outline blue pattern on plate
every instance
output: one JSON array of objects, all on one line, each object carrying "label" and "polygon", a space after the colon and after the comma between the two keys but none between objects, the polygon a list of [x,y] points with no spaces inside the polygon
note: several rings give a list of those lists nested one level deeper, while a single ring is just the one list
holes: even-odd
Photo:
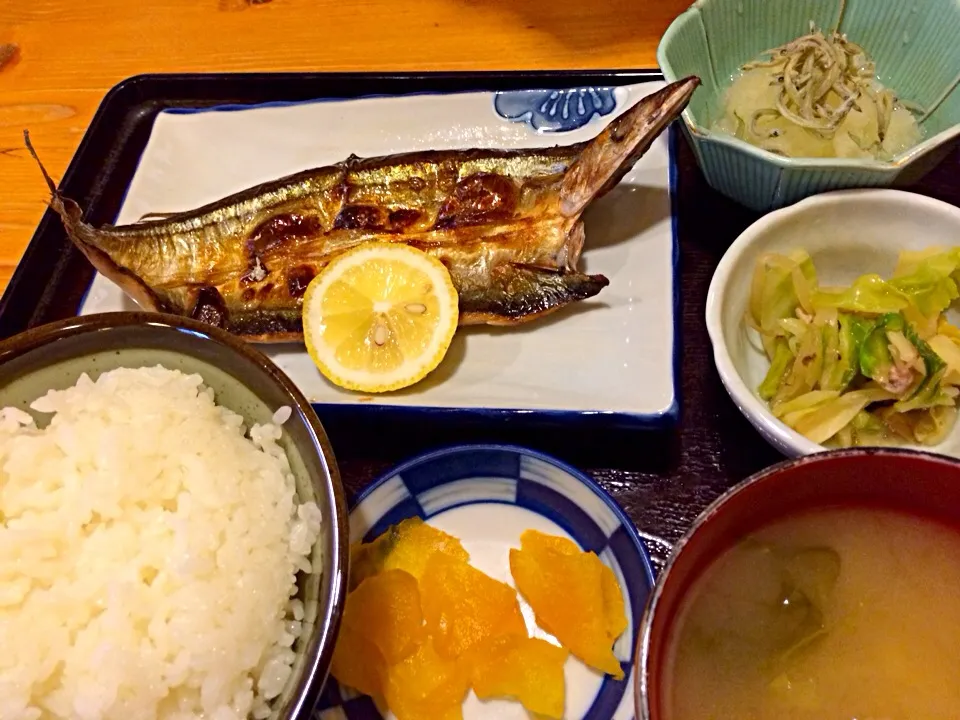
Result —
[{"label": "blue pattern on plate", "polygon": [[562,90],[520,90],[495,92],[494,107],[498,115],[511,121],[526,122],[536,131],[567,132],[584,126],[595,116],[605,116],[613,112],[617,105],[614,87],[587,87]]},{"label": "blue pattern on plate", "polygon": [[[593,702],[581,720],[609,720],[625,700],[631,703],[632,672],[640,618],[653,582],[653,570],[645,548],[633,524],[610,496],[589,477],[553,458],[524,448],[501,445],[468,445],[442,449],[410,460],[376,481],[356,499],[350,515],[351,541],[373,539],[394,523],[415,515],[425,519],[463,505],[493,503],[517,505],[555,522],[584,548],[595,551],[613,570],[627,594],[628,629],[614,645],[614,651],[626,675],[621,682],[605,675]],[[381,720],[373,701],[339,685],[330,677],[321,697],[315,717],[319,720]]]}]

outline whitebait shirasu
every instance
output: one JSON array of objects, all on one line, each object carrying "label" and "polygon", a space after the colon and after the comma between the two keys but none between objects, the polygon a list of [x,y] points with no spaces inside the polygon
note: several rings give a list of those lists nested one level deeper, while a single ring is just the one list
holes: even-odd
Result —
[{"label": "whitebait shirasu", "polygon": [[[750,118],[749,131],[757,136],[775,137],[780,133],[777,129],[761,132],[756,123],[765,115],[780,116],[799,126],[830,137],[852,109],[860,109],[860,103],[871,102],[876,106],[879,139],[884,139],[897,98],[889,89],[878,89],[875,85],[876,67],[863,48],[835,30],[828,37],[811,25],[811,32],[760,55],[767,58],[742,65],[743,72],[767,67],[777,73],[772,81],[782,87],[775,107],[757,109]],[[830,102],[832,92],[841,100],[838,104]]]}]

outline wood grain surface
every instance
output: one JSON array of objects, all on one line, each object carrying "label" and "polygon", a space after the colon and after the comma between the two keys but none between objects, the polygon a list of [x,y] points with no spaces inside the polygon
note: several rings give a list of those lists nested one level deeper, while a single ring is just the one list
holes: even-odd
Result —
[{"label": "wood grain surface", "polygon": [[689,4],[688,0],[401,0],[173,0],[0,0],[0,287],[2,291],[44,211],[45,191],[39,174],[23,149],[22,130],[27,127],[42,158],[56,179],[64,171],[103,96],[115,83],[138,73],[202,71],[382,71],[654,67],[657,41],[672,19]]}]

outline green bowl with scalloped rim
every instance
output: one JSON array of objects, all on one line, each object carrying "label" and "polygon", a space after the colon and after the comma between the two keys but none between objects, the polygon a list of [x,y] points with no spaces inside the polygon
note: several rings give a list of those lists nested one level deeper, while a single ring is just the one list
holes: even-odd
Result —
[{"label": "green bowl with scalloped rim", "polygon": [[[817,193],[841,188],[900,187],[916,182],[949,154],[960,135],[960,0],[816,0],[699,0],[672,22],[658,46],[657,59],[668,83],[694,73],[703,81],[683,114],[683,127],[708,183],[719,192],[756,211],[768,212]],[[901,98],[931,112],[922,121],[924,141],[889,161],[837,158],[787,158],[756,147],[734,137],[708,130],[722,106],[723,94],[742,65],[769,48],[776,47],[808,32],[811,21],[826,31],[837,28],[863,47],[876,63],[879,80]]]}]

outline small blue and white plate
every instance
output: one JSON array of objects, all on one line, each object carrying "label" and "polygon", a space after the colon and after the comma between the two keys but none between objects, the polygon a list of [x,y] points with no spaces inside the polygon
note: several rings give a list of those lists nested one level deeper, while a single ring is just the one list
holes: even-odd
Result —
[{"label": "small blue and white plate", "polygon": [[[628,627],[615,644],[613,649],[626,675],[621,682],[595,671],[571,656],[565,668],[567,694],[565,719],[572,720],[632,720],[634,716],[633,684],[637,633],[643,609],[653,583],[653,568],[636,528],[611,497],[588,476],[553,458],[525,448],[501,445],[467,445],[440,450],[411,459],[372,484],[358,499],[350,514],[350,541],[369,541],[405,518],[417,516],[460,539],[474,566],[501,581],[513,585],[508,559],[510,547],[519,547],[521,534],[528,528],[571,538],[585,551],[594,551],[615,573],[624,592]],[[330,677],[318,707],[316,720],[378,720],[382,717],[371,699],[341,687]],[[480,702],[471,690],[464,704],[464,720],[529,720],[529,715],[518,702],[503,700]],[[536,625],[531,607],[517,595],[531,635],[553,639]]]}]

